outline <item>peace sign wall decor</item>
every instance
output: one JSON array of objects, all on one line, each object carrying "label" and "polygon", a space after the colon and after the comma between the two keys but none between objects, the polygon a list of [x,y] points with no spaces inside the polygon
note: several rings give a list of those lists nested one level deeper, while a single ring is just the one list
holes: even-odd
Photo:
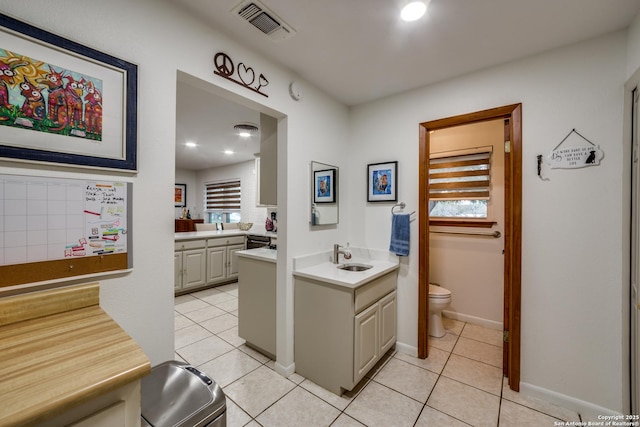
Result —
[{"label": "peace sign wall decor", "polygon": [[269,82],[265,76],[261,73],[256,78],[256,73],[252,67],[247,66],[241,61],[236,67],[230,56],[222,52],[218,52],[214,57],[214,62],[215,68],[214,73],[261,95],[268,97],[268,95],[260,90],[269,84]]}]

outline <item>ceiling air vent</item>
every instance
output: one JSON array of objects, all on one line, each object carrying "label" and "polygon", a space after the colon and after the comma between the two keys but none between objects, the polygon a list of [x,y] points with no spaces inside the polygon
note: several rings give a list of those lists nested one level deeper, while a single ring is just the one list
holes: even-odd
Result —
[{"label": "ceiling air vent", "polygon": [[277,41],[283,40],[293,35],[296,31],[281,18],[279,17],[260,2],[251,0],[247,1],[245,0],[233,9],[232,13],[241,18],[274,40]]}]

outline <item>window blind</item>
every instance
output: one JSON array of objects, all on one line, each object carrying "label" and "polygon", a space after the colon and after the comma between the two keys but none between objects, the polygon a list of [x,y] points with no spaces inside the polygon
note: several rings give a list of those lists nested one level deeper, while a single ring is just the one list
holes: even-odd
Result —
[{"label": "window blind", "polygon": [[450,156],[429,159],[429,199],[440,200],[488,200],[490,196],[491,176],[491,151],[471,154]]},{"label": "window blind", "polygon": [[222,212],[239,211],[241,208],[241,183],[238,179],[233,181],[229,181],[213,183],[209,183],[205,185],[205,210]]}]

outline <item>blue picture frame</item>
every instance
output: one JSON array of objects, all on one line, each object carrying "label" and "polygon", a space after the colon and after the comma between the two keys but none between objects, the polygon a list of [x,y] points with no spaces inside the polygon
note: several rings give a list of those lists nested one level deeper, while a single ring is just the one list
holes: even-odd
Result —
[{"label": "blue picture frame", "polygon": [[[114,169],[124,172],[137,172],[137,104],[138,74],[137,65],[20,21],[4,14],[0,14],[0,36],[8,40],[17,40],[22,47],[18,53],[27,58],[38,58],[38,54],[29,51],[31,46],[35,49],[48,49],[56,52],[63,60],[55,65],[66,69],[64,58],[68,58],[76,64],[84,61],[94,67],[102,67],[106,73],[112,73],[118,76],[121,86],[112,91],[123,103],[110,107],[116,109],[118,119],[111,123],[118,131],[99,141],[104,146],[110,146],[114,154],[105,154],[98,151],[90,143],[77,150],[61,149],[53,143],[46,149],[36,144],[30,145],[29,141],[42,136],[40,132],[29,129],[10,129],[5,126],[0,126],[0,159],[28,162],[42,162],[89,168]],[[54,135],[59,141],[72,140],[74,136]],[[16,139],[11,136],[10,132],[21,132],[26,135]],[[0,49],[10,51],[7,47],[0,44]],[[102,117],[100,117],[100,126],[102,129]]]}]

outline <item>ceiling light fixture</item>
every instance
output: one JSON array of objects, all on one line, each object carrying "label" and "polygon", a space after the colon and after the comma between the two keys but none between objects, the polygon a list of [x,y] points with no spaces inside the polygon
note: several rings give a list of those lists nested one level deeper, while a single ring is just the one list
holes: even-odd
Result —
[{"label": "ceiling light fixture", "polygon": [[231,155],[235,153],[231,150],[225,150],[224,153],[226,155]]},{"label": "ceiling light fixture", "polygon": [[235,125],[234,124],[234,129],[238,134],[240,136],[245,138],[257,133],[259,129],[257,125],[251,123],[245,122],[247,123],[239,123]]},{"label": "ceiling light fixture", "polygon": [[424,2],[422,1],[414,1],[416,2],[411,2],[404,6],[401,12],[401,17],[403,20],[408,22],[417,20],[422,17],[425,13],[427,9],[427,5],[429,1]]},{"label": "ceiling light fixture", "polygon": [[185,143],[185,146],[192,148],[197,146],[198,145],[194,142],[193,142],[190,141]]}]

